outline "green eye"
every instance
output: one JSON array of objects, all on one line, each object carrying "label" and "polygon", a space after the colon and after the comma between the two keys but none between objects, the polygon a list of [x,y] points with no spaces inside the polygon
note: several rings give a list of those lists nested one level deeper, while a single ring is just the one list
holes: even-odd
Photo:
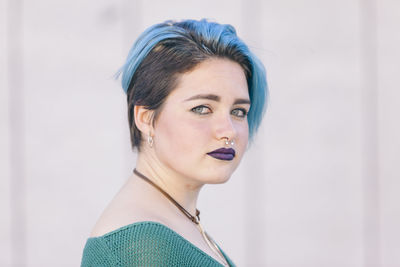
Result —
[{"label": "green eye", "polygon": [[199,106],[198,106],[191,109],[191,111],[198,114],[203,115],[211,113],[211,112],[210,108],[207,107],[203,105]]},{"label": "green eye", "polygon": [[231,114],[237,117],[243,118],[246,117],[247,113],[247,111],[246,110],[242,108],[240,108],[232,110]]}]

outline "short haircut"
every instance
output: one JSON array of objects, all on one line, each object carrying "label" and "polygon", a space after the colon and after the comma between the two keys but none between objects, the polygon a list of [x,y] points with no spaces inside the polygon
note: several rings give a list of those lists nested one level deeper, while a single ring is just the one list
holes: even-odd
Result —
[{"label": "short haircut", "polygon": [[211,58],[226,58],[238,63],[243,69],[246,76],[251,104],[248,114],[249,136],[251,141],[260,124],[265,111],[268,92],[265,69],[260,60],[251,52],[247,46],[237,35],[234,27],[227,24],[220,24],[203,19],[198,21],[197,20],[169,21],[151,26],[141,34],[131,49],[125,63],[116,75],[122,74],[122,86],[127,95],[128,109],[128,116],[132,148],[140,150],[141,140],[141,133],[134,123],[134,105],[140,105],[154,111],[153,123],[155,121],[166,98],[177,85],[179,75],[191,70],[200,63]]}]

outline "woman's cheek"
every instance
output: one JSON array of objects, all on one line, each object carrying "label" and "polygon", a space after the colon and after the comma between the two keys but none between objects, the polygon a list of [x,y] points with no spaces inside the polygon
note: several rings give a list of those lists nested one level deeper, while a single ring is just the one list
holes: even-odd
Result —
[{"label": "woman's cheek", "polygon": [[164,141],[168,143],[169,149],[176,150],[178,149],[185,150],[181,152],[189,152],[193,150],[196,146],[201,145],[199,146],[205,145],[206,139],[209,134],[208,125],[205,120],[198,120],[184,116],[175,116],[177,117],[165,119],[160,126],[160,132],[162,132]]}]

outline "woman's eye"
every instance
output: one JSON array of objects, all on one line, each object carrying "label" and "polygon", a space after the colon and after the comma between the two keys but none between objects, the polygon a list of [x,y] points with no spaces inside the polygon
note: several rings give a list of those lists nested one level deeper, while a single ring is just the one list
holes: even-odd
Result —
[{"label": "woman's eye", "polygon": [[198,106],[191,109],[191,111],[195,113],[203,115],[211,113],[211,112],[210,108],[209,108],[205,106]]},{"label": "woman's eye", "polygon": [[237,109],[232,110],[231,114],[237,117],[243,118],[246,117],[247,113],[248,112],[244,109],[241,108]]}]

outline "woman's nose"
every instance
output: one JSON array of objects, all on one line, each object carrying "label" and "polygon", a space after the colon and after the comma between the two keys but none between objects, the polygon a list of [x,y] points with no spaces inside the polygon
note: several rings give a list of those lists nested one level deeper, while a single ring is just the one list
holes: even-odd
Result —
[{"label": "woman's nose", "polygon": [[215,123],[215,133],[216,137],[218,140],[226,138],[228,138],[228,140],[232,140],[236,137],[237,131],[233,122],[230,114],[228,115],[224,115],[217,119]]}]

